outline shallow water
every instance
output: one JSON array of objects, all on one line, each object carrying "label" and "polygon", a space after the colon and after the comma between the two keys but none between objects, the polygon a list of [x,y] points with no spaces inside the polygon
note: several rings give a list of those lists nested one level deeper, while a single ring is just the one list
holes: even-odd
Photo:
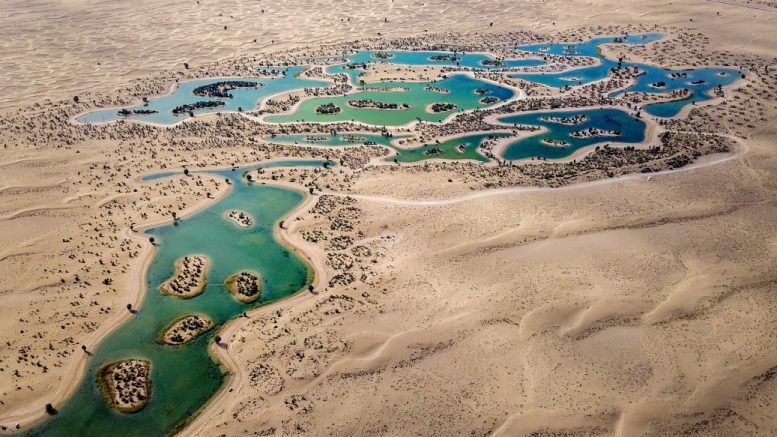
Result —
[{"label": "shallow water", "polygon": [[[429,83],[407,82],[383,82],[364,85],[365,90],[345,96],[315,98],[305,101],[291,114],[268,116],[267,121],[277,123],[285,123],[305,121],[319,122],[356,121],[379,126],[398,126],[406,124],[417,119],[436,122],[442,121],[454,112],[491,106],[497,103],[489,104],[481,103],[481,99],[490,96],[496,97],[500,102],[511,98],[514,93],[509,89],[490,83],[478,80],[462,74],[455,74],[443,80]],[[371,100],[389,103],[408,104],[411,108],[394,110],[360,109],[348,106],[347,102],[353,100]],[[426,106],[439,102],[452,103],[458,106],[453,111],[437,113],[428,112]],[[340,113],[328,114],[317,113],[316,108],[329,102],[341,108]],[[446,90],[447,94],[424,88],[431,86]],[[381,88],[404,88],[398,91],[382,91]],[[476,94],[477,89],[487,90],[487,94]]]},{"label": "shallow water", "polygon": [[488,139],[508,137],[511,134],[501,133],[485,133],[455,138],[439,143],[430,144],[411,149],[405,149],[394,147],[398,156],[387,157],[386,160],[395,162],[410,163],[431,159],[436,159],[459,160],[463,159],[476,160],[482,162],[486,162],[489,160],[479,152],[479,148],[484,141]]},{"label": "shallow water", "polygon": [[[516,68],[543,65],[544,61],[537,59],[502,59],[500,65],[488,65],[486,61],[495,61],[494,57],[480,53],[461,53],[438,51],[363,51],[347,57],[350,62],[355,63],[388,63],[402,65],[422,65],[453,66],[477,69],[495,69]],[[443,55],[458,58],[457,60],[436,60],[432,58]],[[375,56],[379,53],[389,53],[391,57],[387,59],[382,59]]]},{"label": "shallow water", "polygon": [[[134,436],[164,435],[185,423],[211,398],[224,382],[222,371],[208,354],[207,347],[222,324],[252,308],[290,295],[306,286],[312,279],[307,264],[273,238],[273,228],[282,217],[303,201],[301,193],[273,186],[245,183],[237,171],[210,171],[233,182],[232,191],[217,203],[184,219],[177,225],[166,225],[146,231],[157,240],[157,251],[148,270],[147,283],[148,289],[142,307],[134,316],[100,344],[89,359],[86,376],[73,396],[62,406],[56,405],[60,413],[30,431],[28,435],[83,436],[98,436],[111,435]],[[152,385],[150,403],[142,410],[133,414],[117,413],[106,404],[95,381],[96,370],[106,363],[127,358],[144,358],[152,363]],[[174,264],[177,259],[188,254],[205,254],[211,261],[205,293],[188,300],[164,295],[156,288],[174,273]],[[161,330],[178,317],[191,312],[206,314],[216,322],[216,328],[187,345],[173,346],[159,344],[155,340]],[[243,269],[261,272],[264,288],[260,302],[248,305],[238,302],[223,286],[225,278]],[[231,208],[246,211],[256,219],[252,228],[239,228],[222,215]],[[273,163],[276,166],[301,164],[292,161]],[[323,161],[306,161],[304,165],[321,166]],[[122,306],[116,311],[127,311]]]},{"label": "shallow water", "polygon": [[[623,90],[615,91],[609,95],[615,97],[629,92],[665,93],[682,89],[691,90],[691,95],[685,99],[646,105],[644,109],[648,114],[660,117],[671,117],[676,115],[687,105],[711,99],[709,92],[718,86],[725,86],[735,81],[741,74],[734,68],[667,69],[651,65],[624,61],[620,68],[635,69],[640,74],[632,85]],[[515,48],[534,54],[548,54],[568,56],[584,56],[596,58],[600,63],[595,66],[579,68],[557,73],[528,73],[511,76],[557,88],[567,86],[584,85],[607,77],[611,68],[618,68],[618,60],[603,57],[599,49],[601,44],[613,43],[614,38],[594,38],[586,42],[573,44],[559,43],[550,43],[519,46]],[[657,33],[622,36],[620,44],[643,44],[661,39],[662,35]],[[673,73],[681,75],[685,77],[672,77]],[[661,82],[665,82],[664,86],[654,87]],[[693,84],[694,81],[703,81],[703,84]]]},{"label": "shallow water", "polygon": [[284,92],[306,88],[322,87],[327,86],[327,82],[319,80],[313,80],[297,77],[303,71],[303,67],[292,67],[279,70],[286,73],[285,76],[274,78],[242,77],[234,80],[254,81],[265,85],[258,88],[242,88],[231,90],[232,98],[212,98],[194,95],[193,90],[198,87],[230,79],[202,79],[179,83],[172,94],[151,98],[148,104],[128,107],[129,110],[137,109],[156,110],[157,114],[122,116],[118,114],[118,109],[109,109],[92,112],[80,116],[77,120],[81,122],[90,123],[102,122],[126,119],[143,121],[161,124],[172,124],[190,117],[188,113],[176,115],[172,113],[173,108],[185,104],[190,104],[202,101],[220,101],[226,103],[221,107],[201,109],[192,111],[196,114],[231,111],[249,111],[255,109],[259,101],[267,97]]},{"label": "shallow water", "polygon": [[[396,139],[400,139],[408,137],[408,135],[403,135],[387,137],[382,135],[373,134],[351,133],[347,132],[339,134],[324,134],[318,133],[298,134],[267,136],[263,138],[265,141],[283,143],[289,143],[310,146],[329,146],[334,147],[352,145],[375,144],[391,147],[391,142]],[[314,141],[310,140],[313,136],[321,139]]]},{"label": "shallow water", "polygon": [[[508,145],[502,154],[504,159],[513,160],[537,157],[556,159],[568,157],[581,148],[596,144],[613,143],[639,143],[645,139],[646,125],[644,121],[635,118],[621,110],[607,108],[606,109],[576,110],[549,112],[535,112],[500,118],[500,122],[509,124],[542,126],[549,130],[545,133],[538,133],[529,137],[521,139]],[[571,132],[585,130],[592,128],[610,131],[618,130],[623,133],[619,136],[587,137],[582,138],[569,136]],[[576,125],[569,125],[541,119],[547,116],[569,118],[576,115],[583,115],[587,117],[586,121]],[[551,139],[565,141],[570,144],[565,147],[548,145],[543,143],[542,139]]]}]

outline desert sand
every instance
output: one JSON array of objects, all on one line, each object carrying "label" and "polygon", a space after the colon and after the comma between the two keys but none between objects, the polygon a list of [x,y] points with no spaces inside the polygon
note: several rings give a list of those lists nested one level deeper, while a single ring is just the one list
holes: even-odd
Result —
[{"label": "desert sand", "polygon": [[[341,168],[323,176],[304,169],[278,169],[254,175],[257,180],[314,192],[274,233],[310,262],[315,271],[314,290],[257,309],[217,329],[222,341],[210,349],[231,374],[226,385],[181,433],[185,435],[679,435],[775,435],[777,425],[771,403],[777,394],[774,293],[777,289],[777,129],[771,121],[777,114],[777,8],[773,2],[683,0],[660,4],[632,1],[386,1],[367,3],[308,1],[290,4],[259,2],[122,2],[71,0],[64,2],[9,2],[0,13],[0,108],[0,273],[5,279],[0,294],[0,425],[26,429],[43,418],[46,402],[58,407],[81,381],[88,351],[142,307],[148,265],[155,248],[139,230],[185,218],[229,193],[230,186],[209,173],[184,174],[182,168],[218,168],[290,157],[334,159]],[[478,41],[503,32],[523,31],[565,41],[608,32],[609,27],[666,30],[668,38],[653,45],[605,48],[605,52],[671,67],[733,64],[749,74],[722,98],[687,110],[660,129],[672,131],[677,143],[700,143],[705,156],[676,170],[639,174],[636,164],[611,173],[598,167],[569,178],[558,177],[570,163],[526,163],[520,174],[511,167],[441,162],[412,165],[373,165],[388,153],[382,147],[328,148],[272,145],[260,139],[276,127],[260,127],[249,118],[208,115],[169,129],[130,123],[84,127],[71,123],[72,116],[97,106],[131,102],[148,90],[167,90],[188,62],[193,70],[220,72],[234,59],[333,43],[480,31],[462,39]],[[459,134],[459,124],[404,126],[427,140]],[[426,78],[443,74],[443,68],[423,71],[379,71],[366,78]],[[511,81],[529,95],[553,95],[555,91]],[[141,175],[174,169],[169,178],[142,182]],[[73,103],[75,95],[88,96],[89,102]],[[464,124],[474,132],[485,121]]]}]

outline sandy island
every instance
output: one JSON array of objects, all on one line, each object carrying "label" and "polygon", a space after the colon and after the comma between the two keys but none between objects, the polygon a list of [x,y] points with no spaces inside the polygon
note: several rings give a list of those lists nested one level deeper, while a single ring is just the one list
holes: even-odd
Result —
[{"label": "sandy island", "polygon": [[204,315],[196,314],[189,314],[181,317],[169,324],[159,335],[158,341],[170,345],[181,345],[186,344],[192,341],[202,334],[208,331],[214,327],[214,323],[211,319]]},{"label": "sandy island", "polygon": [[225,216],[231,221],[239,227],[244,228],[248,228],[254,225],[254,220],[252,216],[246,212],[237,210],[230,210],[225,213]]},{"label": "sandy island", "polygon": [[150,364],[147,360],[135,359],[129,359],[108,364],[102,367],[97,373],[97,382],[106,401],[112,408],[125,413],[134,413],[144,408],[149,402],[151,386],[150,373]]},{"label": "sandy island", "polygon": [[200,255],[190,255],[181,258],[175,263],[176,271],[174,276],[159,287],[163,293],[185,299],[196,297],[203,292],[206,285],[207,273],[209,265],[209,261],[208,257]]},{"label": "sandy island", "polygon": [[263,286],[261,275],[259,273],[250,271],[243,271],[230,276],[225,282],[225,286],[233,295],[237,299],[244,303],[252,303],[260,298]]}]

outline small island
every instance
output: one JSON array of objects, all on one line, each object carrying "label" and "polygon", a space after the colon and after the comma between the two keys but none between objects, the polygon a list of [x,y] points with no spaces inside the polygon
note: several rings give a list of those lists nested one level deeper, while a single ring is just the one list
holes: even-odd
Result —
[{"label": "small island", "polygon": [[247,228],[253,226],[254,222],[253,218],[247,213],[243,211],[237,210],[230,210],[225,213],[227,218],[238,226],[243,228]]},{"label": "small island", "polygon": [[261,276],[257,273],[249,271],[243,271],[230,276],[225,283],[225,287],[232,293],[235,298],[244,303],[253,303],[261,297],[262,287],[262,281]]},{"label": "small island", "polygon": [[230,91],[241,88],[257,88],[264,85],[254,81],[234,80],[229,81],[224,81],[216,82],[198,87],[193,90],[193,94],[199,96],[215,98],[234,98]]},{"label": "small island", "polygon": [[341,108],[337,106],[333,103],[327,103],[322,105],[321,105],[316,108],[316,113],[321,114],[336,114],[340,112],[341,112]]},{"label": "small island", "polygon": [[487,60],[483,60],[479,63],[483,66],[492,67],[501,67],[505,65],[503,61],[495,59],[485,59]]},{"label": "small island", "polygon": [[180,259],[175,263],[176,271],[175,275],[159,287],[162,292],[168,295],[175,296],[180,298],[187,299],[195,297],[203,292],[206,284],[206,278],[209,262],[208,257],[197,255],[190,255]]},{"label": "small island", "polygon": [[345,134],[340,137],[340,141],[347,142],[363,142],[367,141],[367,138],[363,136],[356,135],[350,134]]},{"label": "small island", "polygon": [[569,142],[550,138],[546,138],[541,140],[541,142],[546,145],[556,147],[567,147],[569,146]]},{"label": "small island", "polygon": [[368,109],[391,110],[406,110],[411,108],[411,106],[407,104],[402,103],[384,102],[377,101],[370,99],[361,99],[357,100],[351,100],[347,102],[350,107],[361,109]]},{"label": "small island", "polygon": [[435,156],[443,154],[443,150],[439,147],[436,147],[436,146],[424,151],[424,155],[431,156]]},{"label": "small island", "polygon": [[443,88],[430,85],[428,85],[424,87],[425,90],[434,92],[440,94],[449,94],[450,90]]},{"label": "small island", "polygon": [[500,99],[494,96],[487,96],[480,99],[480,103],[483,104],[489,105],[494,104],[500,101]]},{"label": "small island", "polygon": [[605,137],[621,136],[623,131],[617,130],[606,130],[595,128],[590,128],[584,130],[574,131],[570,133],[570,136],[576,138]]},{"label": "small island", "polygon": [[461,58],[455,55],[449,54],[439,54],[441,55],[435,55],[428,58],[432,61],[439,62],[456,62],[460,61]]},{"label": "small island", "polygon": [[429,110],[434,113],[450,112],[456,109],[457,105],[452,103],[444,102],[436,103],[430,105],[428,109]]},{"label": "small island", "polygon": [[226,104],[222,101],[199,101],[199,102],[177,106],[172,109],[172,114],[177,115],[183,113],[191,112],[195,110],[213,108],[223,106]]},{"label": "small island", "polygon": [[127,117],[133,114],[138,115],[148,115],[157,113],[159,112],[155,110],[143,109],[137,109],[131,110],[124,108],[117,112],[118,115],[121,116]]},{"label": "small island", "polygon": [[158,342],[170,345],[181,345],[186,344],[192,341],[200,335],[212,329],[214,325],[213,321],[204,315],[190,314],[181,317],[173,322],[164,329],[158,338]]},{"label": "small island", "polygon": [[309,136],[305,136],[305,142],[311,143],[324,142],[329,140],[329,136],[319,135],[307,135]]},{"label": "small island", "polygon": [[112,408],[125,413],[133,413],[139,411],[145,407],[149,401],[151,385],[150,376],[150,362],[139,359],[129,359],[108,364],[100,368],[97,373],[97,383],[106,401]]},{"label": "small island", "polygon": [[588,120],[587,116],[582,114],[578,114],[571,117],[562,117],[546,116],[540,117],[541,121],[556,123],[566,125],[577,125],[582,123]]},{"label": "small island", "polygon": [[372,58],[383,60],[390,59],[394,57],[394,55],[390,53],[386,52],[376,52],[372,54]]}]

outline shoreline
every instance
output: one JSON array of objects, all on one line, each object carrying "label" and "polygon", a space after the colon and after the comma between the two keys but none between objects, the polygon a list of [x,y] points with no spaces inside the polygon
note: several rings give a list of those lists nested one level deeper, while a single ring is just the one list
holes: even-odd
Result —
[{"label": "shoreline", "polygon": [[[135,311],[142,309],[147,291],[147,272],[156,252],[156,247],[149,242],[143,230],[173,223],[172,218],[164,218],[145,223],[134,227],[134,231],[128,227],[123,231],[125,236],[132,239],[141,245],[141,252],[131,274],[127,288],[129,292],[127,299]],[[60,385],[49,401],[55,408],[67,402],[84,380],[86,373],[89,355],[78,353],[68,366]],[[0,418],[0,423],[4,424],[8,423],[8,431],[0,432],[0,434],[14,434],[25,431],[30,427],[40,424],[48,415],[43,408],[31,403],[7,414],[5,417]],[[134,314],[121,309],[118,314],[103,325],[80,343],[87,346],[90,351],[99,346],[106,338],[132,318]],[[179,219],[183,219],[204,209],[226,197],[232,190],[232,185],[223,184],[228,188],[217,193],[211,198],[203,199],[182,212]],[[18,422],[20,429],[14,429]]]},{"label": "shoreline", "polygon": [[[279,226],[273,226],[273,235],[281,245],[288,248],[308,264],[313,274],[312,283],[315,292],[311,292],[305,287],[288,296],[246,312],[246,317],[236,317],[224,324],[218,334],[222,337],[222,342],[227,345],[235,332],[251,322],[254,317],[267,313],[288,308],[299,303],[314,299],[326,288],[325,255],[313,244],[291,235],[297,217],[304,213],[317,202],[320,195],[312,195],[295,184],[283,181],[263,181],[266,185],[277,186],[299,192],[305,196],[303,202],[278,221]],[[225,368],[227,377],[221,388],[193,415],[188,423],[184,423],[179,429],[172,431],[176,436],[197,436],[215,415],[219,414],[232,391],[240,391],[246,373],[238,365],[233,355],[229,353],[229,348],[218,345],[214,342],[209,345],[209,353],[221,367]],[[284,228],[279,225],[292,222]]]},{"label": "shoreline", "polygon": [[[284,228],[274,226],[273,235],[279,243],[293,252],[310,266],[313,277],[311,283],[316,291],[325,289],[325,255],[312,244],[290,234],[295,227],[296,219],[315,203],[321,194],[414,206],[432,206],[459,203],[482,197],[540,191],[581,189],[639,178],[660,176],[696,170],[730,161],[745,155],[749,149],[743,139],[732,135],[714,133],[733,140],[740,146],[734,153],[726,153],[724,157],[701,162],[696,162],[680,169],[665,170],[648,174],[633,173],[613,178],[576,183],[556,188],[529,186],[514,187],[492,190],[482,190],[472,194],[446,199],[420,200],[324,191],[313,196],[294,184],[283,181],[269,181],[253,182],[295,190],[305,197],[299,206],[280,219],[279,224],[291,222]],[[218,411],[230,389],[240,389],[240,382],[244,376],[228,349],[212,343],[208,350],[219,365],[227,369],[227,381],[190,421],[174,432],[181,435],[196,435]],[[126,227],[125,232],[127,236],[136,240],[141,238],[143,251],[131,277],[139,287],[129,287],[133,292],[129,295],[134,310],[140,310],[145,299],[147,271],[155,253],[155,246],[151,245],[142,230],[171,223],[173,219],[165,218],[135,226],[135,232]],[[226,341],[255,316],[271,311],[287,308],[299,302],[304,302],[319,296],[303,288],[288,296],[248,312],[247,317],[236,317],[224,325],[219,333]],[[1,420],[0,422],[11,422],[9,430],[0,434],[14,434],[43,421],[47,416],[46,410],[29,405]],[[65,403],[82,382],[86,372],[87,354],[73,362],[66,375],[76,374],[77,378],[68,378],[68,383],[60,387],[51,403],[55,405]],[[131,313],[122,311],[118,317],[95,332],[94,339],[82,343],[95,346],[132,317]],[[198,212],[226,197],[232,191],[232,184],[224,184],[228,187],[212,198],[202,200],[181,214],[181,219]],[[285,158],[265,161],[253,165],[289,159]],[[21,425],[19,431],[13,428],[17,422]],[[203,169],[204,173],[217,168]]]}]

